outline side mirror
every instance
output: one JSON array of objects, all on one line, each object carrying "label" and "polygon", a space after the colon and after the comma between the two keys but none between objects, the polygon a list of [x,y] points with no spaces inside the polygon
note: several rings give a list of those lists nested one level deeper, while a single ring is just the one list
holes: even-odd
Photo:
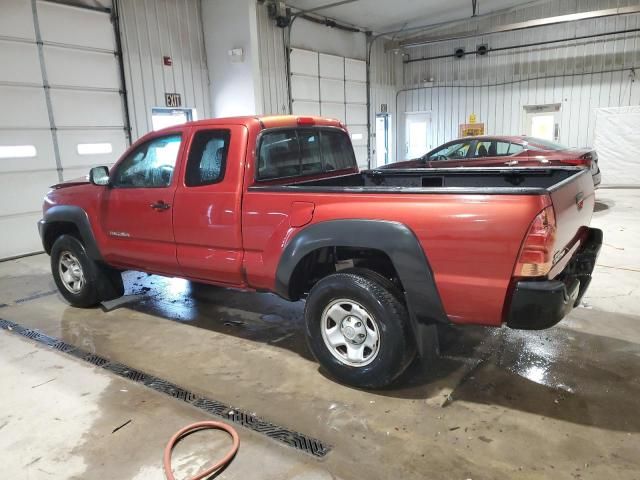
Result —
[{"label": "side mirror", "polygon": [[89,175],[89,179],[90,183],[100,186],[104,186],[109,185],[109,172],[107,166],[99,166],[97,167],[93,167],[90,171]]}]

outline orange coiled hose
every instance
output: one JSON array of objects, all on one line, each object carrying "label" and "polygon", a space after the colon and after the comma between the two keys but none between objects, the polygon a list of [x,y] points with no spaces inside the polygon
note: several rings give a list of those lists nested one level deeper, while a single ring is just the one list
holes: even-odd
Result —
[{"label": "orange coiled hose", "polygon": [[186,426],[174,434],[165,447],[163,458],[164,469],[167,480],[175,480],[172,469],[171,461],[172,451],[179,441],[193,432],[205,429],[217,429],[226,431],[232,438],[233,443],[226,455],[218,462],[190,479],[188,480],[201,480],[208,477],[222,468],[229,464],[236,454],[239,447],[239,437],[235,429],[229,425],[221,422],[213,421],[202,421]]}]

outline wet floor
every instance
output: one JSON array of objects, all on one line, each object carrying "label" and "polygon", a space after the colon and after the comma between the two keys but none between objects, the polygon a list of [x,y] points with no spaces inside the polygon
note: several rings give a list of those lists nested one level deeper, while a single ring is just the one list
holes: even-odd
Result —
[{"label": "wet floor", "polygon": [[[374,392],[353,389],[330,380],[309,354],[302,332],[303,302],[288,303],[270,294],[245,293],[135,272],[125,274],[126,296],[92,310],[69,308],[54,290],[46,256],[29,257],[0,267],[0,317],[40,330],[79,347],[152,374],[331,444],[334,450],[317,466],[340,478],[598,478],[640,478],[640,296],[640,246],[636,247],[640,224],[631,212],[640,199],[638,190],[601,190],[594,224],[605,230],[605,244],[585,306],[572,311],[570,317],[551,330],[536,332],[451,326],[440,330],[441,357],[429,366],[416,361],[392,388]],[[295,457],[303,454],[274,443],[274,448]],[[134,405],[129,408],[144,411],[144,405]]]}]

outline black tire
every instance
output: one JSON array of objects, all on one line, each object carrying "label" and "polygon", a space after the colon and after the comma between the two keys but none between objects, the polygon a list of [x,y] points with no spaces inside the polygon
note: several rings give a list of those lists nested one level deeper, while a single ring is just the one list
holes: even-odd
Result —
[{"label": "black tire", "polygon": [[[110,268],[100,265],[89,257],[82,242],[72,235],[61,235],[54,243],[51,250],[51,268],[55,283],[60,293],[72,306],[84,308],[94,307],[104,300],[116,298],[122,295],[124,291],[120,273]],[[77,292],[71,291],[61,276],[60,261],[65,254],[69,254],[73,260],[77,260],[81,268],[81,273],[84,279],[83,286],[79,286]]]},{"label": "black tire", "polygon": [[[306,335],[309,346],[316,359],[333,377],[346,384],[362,388],[382,388],[392,383],[407,367],[415,355],[415,347],[409,333],[409,319],[406,307],[401,301],[398,294],[391,289],[391,283],[374,272],[359,272],[351,271],[332,274],[322,279],[314,285],[306,301],[305,310]],[[323,338],[323,323],[327,321],[323,316],[327,308],[341,299],[347,299],[364,308],[374,322],[379,333],[377,351],[370,363],[356,366],[349,364],[347,360],[336,357],[336,349],[331,350]]]}]

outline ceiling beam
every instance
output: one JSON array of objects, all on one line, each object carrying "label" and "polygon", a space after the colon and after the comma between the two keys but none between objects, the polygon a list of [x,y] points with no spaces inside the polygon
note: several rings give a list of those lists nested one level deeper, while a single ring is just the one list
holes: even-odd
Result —
[{"label": "ceiling beam", "polygon": [[360,0],[341,0],[343,1],[338,1],[319,6],[304,10],[293,7],[297,9],[296,15],[303,14],[312,13],[331,8],[336,7],[347,4],[354,3]]},{"label": "ceiling beam", "polygon": [[608,17],[629,14],[640,13],[640,6],[628,6],[557,16],[537,19],[494,27],[488,29],[469,32],[415,37],[402,40],[390,41],[385,43],[385,50],[387,51],[405,48],[413,48],[431,44],[454,40],[470,38],[481,36],[527,29],[596,18]]}]

